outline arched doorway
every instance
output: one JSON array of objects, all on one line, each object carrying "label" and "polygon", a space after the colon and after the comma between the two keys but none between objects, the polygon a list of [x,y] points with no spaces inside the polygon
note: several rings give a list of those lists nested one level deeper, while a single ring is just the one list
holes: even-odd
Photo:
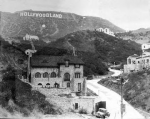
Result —
[{"label": "arched doorway", "polygon": [[50,88],[50,83],[47,83],[46,86],[46,88]]}]

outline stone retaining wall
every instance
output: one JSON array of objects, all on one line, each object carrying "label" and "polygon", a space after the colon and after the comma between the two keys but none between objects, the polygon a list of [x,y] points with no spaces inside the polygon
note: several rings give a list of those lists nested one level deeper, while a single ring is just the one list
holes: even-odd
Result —
[{"label": "stone retaining wall", "polygon": [[[81,97],[74,97],[74,98],[60,97],[58,96],[54,97],[55,96],[47,98],[47,102],[48,100],[49,102],[54,104],[63,109],[66,111],[71,111],[78,112],[83,109],[86,110],[87,113],[91,114],[94,110],[95,103],[94,102],[95,98]],[[79,105],[78,106],[78,109],[75,109],[75,104]]]},{"label": "stone retaining wall", "polygon": [[71,92],[71,90],[67,88],[51,88],[47,89],[47,88],[33,87],[33,90],[36,90],[47,96],[54,95],[66,94],[70,94]]}]

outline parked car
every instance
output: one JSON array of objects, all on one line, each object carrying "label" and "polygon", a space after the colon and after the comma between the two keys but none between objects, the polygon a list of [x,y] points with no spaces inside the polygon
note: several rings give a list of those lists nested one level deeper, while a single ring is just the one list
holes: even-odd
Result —
[{"label": "parked car", "polygon": [[92,75],[88,75],[87,78],[87,80],[91,80],[95,77]]},{"label": "parked car", "polygon": [[106,118],[110,116],[110,113],[106,110],[108,109],[103,108],[99,108],[99,109],[96,113],[96,117],[105,119]]}]

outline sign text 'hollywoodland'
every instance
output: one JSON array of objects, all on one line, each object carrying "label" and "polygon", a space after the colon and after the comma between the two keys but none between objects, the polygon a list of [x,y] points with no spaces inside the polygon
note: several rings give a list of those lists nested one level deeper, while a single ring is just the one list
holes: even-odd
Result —
[{"label": "sign text 'hollywoodland'", "polygon": [[24,16],[35,17],[47,17],[58,18],[62,18],[62,14],[52,13],[45,13],[31,12],[22,12],[21,11],[20,16]]}]

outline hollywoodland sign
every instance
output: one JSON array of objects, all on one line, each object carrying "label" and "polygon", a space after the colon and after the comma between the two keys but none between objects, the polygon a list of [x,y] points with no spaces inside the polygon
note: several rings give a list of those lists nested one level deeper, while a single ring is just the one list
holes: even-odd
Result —
[{"label": "hollywoodland sign", "polygon": [[24,16],[35,17],[47,17],[58,18],[62,18],[62,14],[52,13],[45,13],[31,12],[22,12],[21,11],[20,16]]}]

